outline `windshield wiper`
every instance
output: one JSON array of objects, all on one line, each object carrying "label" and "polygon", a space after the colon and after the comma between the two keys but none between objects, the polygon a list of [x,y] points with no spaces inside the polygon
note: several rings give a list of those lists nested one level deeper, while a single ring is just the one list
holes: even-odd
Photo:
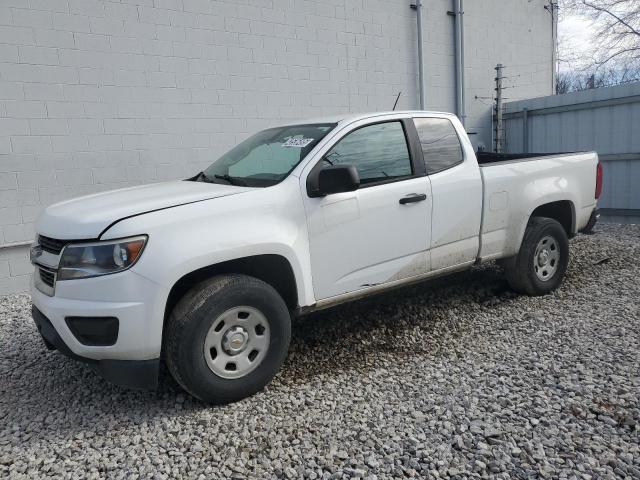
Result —
[{"label": "windshield wiper", "polygon": [[227,174],[222,175],[218,174],[214,174],[214,178],[219,179],[226,180],[229,184],[239,186],[246,186],[246,185],[243,181],[236,177],[231,176]]},{"label": "windshield wiper", "polygon": [[214,183],[213,179],[207,175],[203,170],[196,175],[188,180],[193,181],[203,181],[209,183]]},{"label": "windshield wiper", "polygon": [[227,174],[222,175],[216,174],[212,176],[207,175],[203,170],[189,180],[196,181],[202,181],[208,183],[220,183],[215,180],[223,180],[232,185],[241,186],[247,186],[243,181],[236,177],[233,177]]}]

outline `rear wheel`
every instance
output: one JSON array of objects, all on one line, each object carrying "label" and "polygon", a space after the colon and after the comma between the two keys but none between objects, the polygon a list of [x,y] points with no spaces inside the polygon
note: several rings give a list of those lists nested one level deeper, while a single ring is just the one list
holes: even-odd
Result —
[{"label": "rear wheel", "polygon": [[502,262],[505,270],[507,281],[514,290],[534,296],[543,295],[556,289],[561,283],[567,268],[569,255],[569,247],[567,235],[563,227],[555,220],[543,217],[535,217],[530,220],[525,233],[519,253],[515,256]]},{"label": "rear wheel", "polygon": [[177,382],[193,396],[210,403],[227,403],[242,399],[260,390],[270,381],[280,368],[286,356],[290,338],[290,315],[286,305],[273,287],[258,279],[243,275],[221,275],[201,283],[188,292],[176,306],[168,319],[164,335],[165,341],[165,357],[170,372]]}]

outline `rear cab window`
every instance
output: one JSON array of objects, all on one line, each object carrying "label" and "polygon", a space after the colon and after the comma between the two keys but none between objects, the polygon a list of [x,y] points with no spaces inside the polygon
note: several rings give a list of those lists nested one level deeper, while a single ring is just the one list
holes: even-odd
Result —
[{"label": "rear cab window", "polygon": [[452,122],[449,119],[432,117],[428,118],[424,117],[422,118],[418,117],[413,119],[417,132],[422,151],[427,173],[432,174],[446,170],[463,162],[464,157],[461,143]]}]

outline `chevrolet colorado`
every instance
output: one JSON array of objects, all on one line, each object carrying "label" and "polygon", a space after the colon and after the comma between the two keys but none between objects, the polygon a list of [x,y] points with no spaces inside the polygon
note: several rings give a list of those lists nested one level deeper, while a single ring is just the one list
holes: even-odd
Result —
[{"label": "chevrolet colorado", "polygon": [[527,295],[542,295],[558,288],[568,264],[568,238],[594,223],[603,177],[596,153],[525,155],[476,154],[460,122],[452,114],[410,111],[341,116],[270,128],[251,136],[192,178],[104,192],[51,205],[40,216],[31,256],[35,269],[32,285],[33,317],[47,347],[93,365],[107,379],[128,387],[155,388],[161,358],[177,382],[196,398],[213,403],[233,402],[261,390],[280,369],[288,350],[291,317],[414,282],[465,269],[479,263],[500,259],[511,287]]}]

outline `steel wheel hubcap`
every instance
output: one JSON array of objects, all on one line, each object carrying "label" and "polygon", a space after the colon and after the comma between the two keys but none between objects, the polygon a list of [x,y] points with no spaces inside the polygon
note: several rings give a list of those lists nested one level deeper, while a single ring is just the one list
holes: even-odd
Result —
[{"label": "steel wheel hubcap", "polygon": [[222,339],[222,348],[227,354],[232,356],[241,353],[246,347],[248,343],[248,333],[245,328],[238,326],[228,328]]},{"label": "steel wheel hubcap", "polygon": [[269,346],[270,332],[269,324],[263,313],[252,307],[242,306],[229,309],[214,320],[205,338],[203,353],[208,366],[213,373],[223,378],[232,379],[243,377],[255,369],[262,361],[266,355]]},{"label": "steel wheel hubcap", "polygon": [[546,236],[539,241],[534,254],[533,262],[534,270],[538,279],[542,281],[546,281],[552,278],[555,274],[558,268],[560,257],[560,253],[559,246],[554,237]]}]

